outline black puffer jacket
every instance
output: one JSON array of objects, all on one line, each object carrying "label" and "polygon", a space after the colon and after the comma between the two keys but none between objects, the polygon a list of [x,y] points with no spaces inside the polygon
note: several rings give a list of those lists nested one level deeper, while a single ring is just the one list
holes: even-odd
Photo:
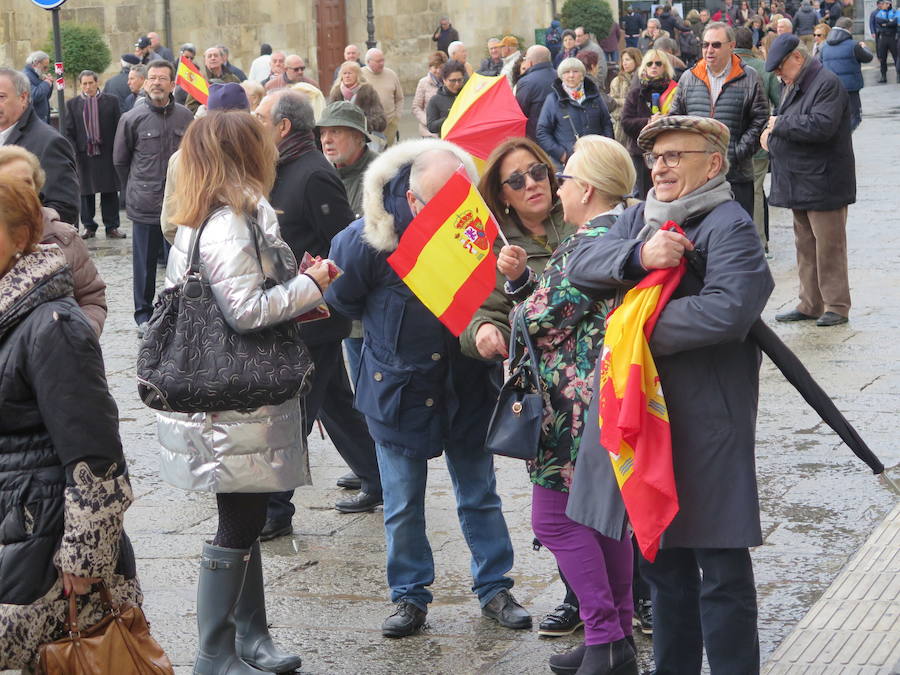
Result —
[{"label": "black puffer jacket", "polygon": [[772,171],[772,185],[769,201],[771,205],[801,210],[825,211],[837,209],[856,202],[855,159],[852,144],[850,126],[849,97],[839,78],[812,58],[794,86],[786,91],[778,109],[776,122],[769,139],[769,149]]},{"label": "black puffer jacket", "polygon": [[[12,271],[0,278],[0,571],[0,604],[29,605],[46,595],[60,576],[53,557],[59,550],[61,570],[84,576],[102,576],[109,581],[114,570],[128,578],[135,578],[133,550],[121,527],[121,518],[131,499],[118,430],[118,412],[107,386],[103,360],[96,334],[71,296],[72,278],[62,253],[54,246],[24,256]],[[81,481],[93,474],[93,486]]]},{"label": "black puffer jacket", "polygon": [[737,55],[732,55],[731,68],[717,100],[713,104],[710,100],[710,89],[706,63],[702,60],[693,68],[682,75],[670,112],[674,115],[689,115],[715,118],[727,126],[731,134],[728,151],[730,166],[726,179],[733,182],[751,182],[753,178],[752,158],[759,148],[759,139],[768,121],[769,111],[767,100],[758,74],[751,68],[745,68]]},{"label": "black puffer jacket", "polygon": [[426,107],[426,127],[431,133],[440,134],[442,125],[447,118],[458,94],[451,94],[442,84],[431,98]]}]

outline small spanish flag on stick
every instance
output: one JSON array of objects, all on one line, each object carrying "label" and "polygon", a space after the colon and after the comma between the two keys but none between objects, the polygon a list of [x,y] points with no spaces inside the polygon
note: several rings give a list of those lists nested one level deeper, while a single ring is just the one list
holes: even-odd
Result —
[{"label": "small spanish flag on stick", "polygon": [[498,233],[497,223],[480,194],[470,180],[461,165],[456,172],[410,223],[401,237],[397,248],[387,260],[396,273],[424,305],[456,336],[460,335],[494,287],[496,280],[496,257],[492,250]]},{"label": "small spanish flag on stick", "polygon": [[[674,474],[670,426],[667,407],[658,373],[649,346],[649,340],[660,314],[684,275],[686,262],[683,258],[677,267],[652,271],[626,294],[621,305],[609,315],[600,364],[600,442],[608,452],[625,506],[641,552],[648,561],[653,562],[658,551],[662,534],[671,523],[679,509]],[[677,224],[669,220],[662,228],[684,233]]]},{"label": "small spanish flag on stick", "polygon": [[208,100],[209,90],[208,83],[194,63],[186,57],[182,57],[177,70],[176,85],[180,86],[196,100],[205,105]]}]

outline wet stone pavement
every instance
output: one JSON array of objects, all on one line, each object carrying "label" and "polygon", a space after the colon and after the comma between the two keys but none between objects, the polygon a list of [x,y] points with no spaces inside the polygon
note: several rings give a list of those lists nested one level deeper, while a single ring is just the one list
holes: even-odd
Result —
[{"label": "wet stone pavement", "polygon": [[[381,637],[380,623],[391,611],[385,581],[382,513],[343,515],[330,508],[345,492],[335,487],[335,479],[347,470],[330,442],[314,430],[309,444],[315,485],[297,490],[293,536],[263,545],[269,619],[278,642],[304,655],[304,673],[545,673],[548,655],[577,646],[582,635],[555,639],[538,638],[536,631],[510,631],[482,618],[470,585],[468,552],[459,528],[448,474],[441,458],[431,462],[426,510],[436,563],[435,600],[429,611],[429,626],[421,635],[397,641]],[[900,301],[897,267],[900,256],[900,234],[896,228],[900,174],[893,126],[900,111],[900,85],[871,85],[863,91],[864,121],[854,137],[857,160],[858,203],[850,208],[848,231],[853,306],[849,326],[774,325],[773,314],[793,306],[797,285],[790,213],[772,209],[772,268],[777,285],[763,316],[802,360],[887,466],[900,462],[896,428],[900,399],[898,376]],[[759,625],[763,662],[772,654],[892,507],[895,499],[815,415],[768,360],[762,366],[757,449],[760,496],[765,543],[753,552],[759,596]],[[189,673],[196,646],[195,588],[201,543],[215,532],[215,505],[211,495],[185,492],[165,485],[158,476],[154,416],[137,399],[133,376],[137,342],[132,318],[130,224],[125,221],[126,241],[105,241],[101,235],[88,243],[107,284],[110,314],[102,340],[110,385],[120,410],[122,436],[137,500],[127,514],[126,526],[134,544],[151,627],[181,673]],[[563,594],[551,553],[531,549],[529,482],[519,461],[498,459],[497,481],[516,552],[514,593],[538,620],[560,602]],[[652,667],[651,643],[640,635],[637,639],[643,667]]]}]

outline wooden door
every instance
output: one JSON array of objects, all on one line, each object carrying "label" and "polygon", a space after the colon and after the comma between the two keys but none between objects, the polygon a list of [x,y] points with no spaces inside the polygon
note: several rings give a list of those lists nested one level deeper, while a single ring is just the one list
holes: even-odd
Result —
[{"label": "wooden door", "polygon": [[319,85],[323,93],[327,96],[333,84],[334,71],[343,61],[343,54],[347,41],[346,17],[344,0],[316,0],[317,34],[317,55],[319,78]]}]

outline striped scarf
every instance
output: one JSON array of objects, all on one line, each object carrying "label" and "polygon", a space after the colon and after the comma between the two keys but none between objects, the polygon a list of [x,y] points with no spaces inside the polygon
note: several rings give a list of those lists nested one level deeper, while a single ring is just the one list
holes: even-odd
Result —
[{"label": "striped scarf", "polygon": [[87,139],[87,156],[99,156],[101,153],[100,147],[102,143],[99,120],[99,105],[98,107],[99,94],[92,97],[88,96],[84,96],[83,118]]}]

